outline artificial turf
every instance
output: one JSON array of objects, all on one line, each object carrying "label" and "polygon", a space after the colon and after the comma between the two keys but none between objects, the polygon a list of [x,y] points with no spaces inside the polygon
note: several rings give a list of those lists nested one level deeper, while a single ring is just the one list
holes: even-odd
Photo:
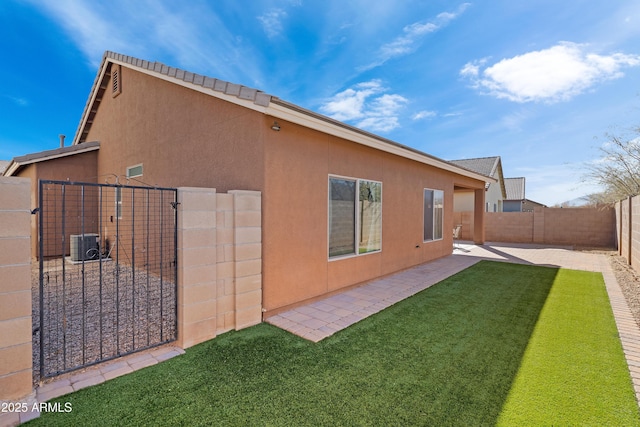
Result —
[{"label": "artificial turf", "polygon": [[584,425],[640,425],[638,408],[600,274],[483,261],[426,290],[315,344],[266,324],[223,335],[187,350],[186,354],[126,376],[60,398],[55,401],[72,403],[72,413],[45,413],[33,425],[365,425]]}]

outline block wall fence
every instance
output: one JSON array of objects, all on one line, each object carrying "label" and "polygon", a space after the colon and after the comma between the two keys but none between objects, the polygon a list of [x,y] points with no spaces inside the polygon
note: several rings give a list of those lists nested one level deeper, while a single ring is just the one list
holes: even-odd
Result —
[{"label": "block wall fence", "polygon": [[[546,208],[536,207],[533,212],[509,212],[485,213],[485,240],[493,242],[516,243],[526,243],[611,248],[617,247],[616,231],[616,219],[615,208]],[[455,212],[454,217],[454,224],[462,224],[462,240],[473,240],[473,212]]]},{"label": "block wall fence", "polygon": [[234,190],[224,194],[216,193],[215,189],[189,188],[178,188],[178,345],[187,348],[212,338],[219,334],[233,329],[237,330],[260,323],[262,318],[261,192]]},{"label": "block wall fence", "polygon": [[633,197],[629,197],[620,201],[615,204],[616,222],[616,233],[619,244],[618,249],[619,254],[627,260],[628,264],[636,270],[640,272],[640,195]]},{"label": "block wall fence", "polygon": [[[221,333],[245,328],[262,322],[262,265],[261,192],[237,190],[220,195],[215,189],[192,188],[178,188],[177,254],[178,258],[178,338],[176,344],[184,349],[210,339]],[[37,269],[37,262],[32,264],[31,239],[37,239],[31,232],[31,184],[28,178],[0,177],[0,402],[33,402],[35,398],[32,376],[32,267]],[[16,425],[27,420],[22,413],[0,413],[0,426]]]}]

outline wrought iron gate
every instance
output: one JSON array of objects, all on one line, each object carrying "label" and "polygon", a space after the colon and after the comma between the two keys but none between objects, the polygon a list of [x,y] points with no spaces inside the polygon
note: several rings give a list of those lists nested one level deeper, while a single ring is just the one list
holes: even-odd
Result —
[{"label": "wrought iron gate", "polygon": [[172,341],[177,338],[177,268],[176,261],[177,193],[176,189],[53,181],[39,181],[39,232],[37,296],[34,300],[34,365],[38,368],[35,374],[45,378]]}]

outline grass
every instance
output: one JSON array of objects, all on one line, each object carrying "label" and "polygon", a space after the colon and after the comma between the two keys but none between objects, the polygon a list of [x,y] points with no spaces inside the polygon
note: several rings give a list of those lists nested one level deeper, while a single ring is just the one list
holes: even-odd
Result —
[{"label": "grass", "polygon": [[482,262],[315,345],[267,324],[227,334],[187,350],[185,355],[123,377],[55,400],[72,403],[72,413],[44,413],[33,425],[384,425],[617,425],[640,425],[640,415],[600,274],[489,262]]}]

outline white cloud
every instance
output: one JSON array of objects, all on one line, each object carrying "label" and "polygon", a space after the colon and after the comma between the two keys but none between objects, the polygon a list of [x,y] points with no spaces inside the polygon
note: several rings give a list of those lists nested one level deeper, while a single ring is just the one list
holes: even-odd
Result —
[{"label": "white cloud", "polygon": [[12,102],[16,105],[20,107],[25,107],[29,105],[30,103],[28,99],[22,97],[18,97],[9,95],[0,95],[5,98],[6,98]]},{"label": "white cloud", "polygon": [[400,95],[384,93],[389,89],[384,88],[379,80],[372,80],[367,82],[360,83],[337,94],[320,107],[320,111],[337,120],[353,122],[358,127],[379,132],[387,132],[398,127],[399,123],[398,115],[408,100]]},{"label": "white cloud", "polygon": [[403,29],[403,33],[392,41],[381,46],[376,60],[372,63],[360,69],[362,71],[374,68],[383,64],[393,58],[409,54],[413,52],[418,48],[420,40],[424,35],[438,31],[460,15],[470,6],[470,3],[463,3],[454,13],[446,12],[438,14],[434,20],[429,22],[416,22],[406,26]]},{"label": "white cloud", "polygon": [[258,17],[259,22],[260,21],[267,36],[271,38],[276,36],[280,34],[283,30],[282,20],[287,17],[287,12],[281,9],[274,9]]},{"label": "white cloud", "polygon": [[413,121],[414,120],[420,120],[428,118],[434,117],[438,114],[434,111],[430,111],[424,110],[416,113],[412,116]]},{"label": "white cloud", "polygon": [[565,101],[604,81],[623,77],[622,68],[640,66],[640,55],[630,55],[619,53],[608,55],[602,55],[588,51],[589,45],[566,42],[562,42],[550,48],[531,52],[501,61],[483,69],[486,59],[467,63],[460,71],[460,75],[471,80],[474,87],[487,94],[517,102],[545,101],[550,102]]},{"label": "white cloud", "polygon": [[141,0],[134,2],[127,0],[113,0],[107,3],[88,0],[27,0],[36,8],[47,15],[59,25],[87,59],[93,68],[99,65],[104,51],[109,50],[149,60],[171,57],[174,62],[170,63],[190,70],[236,81],[240,78],[258,82],[262,78],[251,62],[246,60],[250,55],[234,33],[230,30],[210,6],[203,3],[195,3],[185,7],[166,0]]}]

